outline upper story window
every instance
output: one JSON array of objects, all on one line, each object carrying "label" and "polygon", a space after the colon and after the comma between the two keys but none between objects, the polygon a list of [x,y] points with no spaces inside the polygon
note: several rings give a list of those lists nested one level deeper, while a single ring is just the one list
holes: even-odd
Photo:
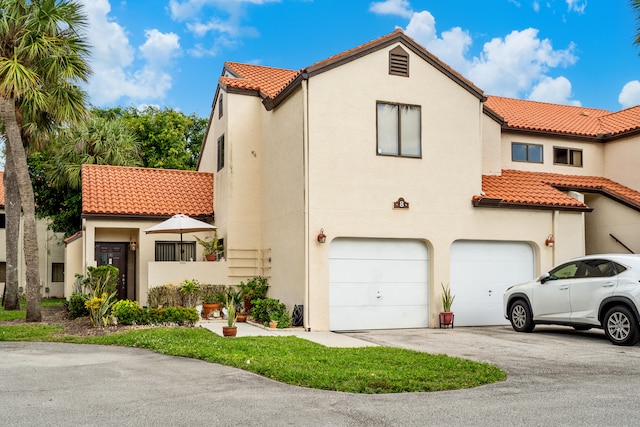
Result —
[{"label": "upper story window", "polygon": [[217,171],[221,170],[224,166],[224,154],[225,149],[224,145],[225,143],[224,138],[224,134],[218,138],[217,145]]},{"label": "upper story window", "polygon": [[531,144],[521,143],[512,143],[512,161],[527,162],[539,163],[543,163],[543,149],[542,145]]},{"label": "upper story window", "polygon": [[394,104],[379,102],[377,104],[377,154],[382,155],[421,158],[421,107],[413,105]]},{"label": "upper story window", "polygon": [[221,118],[223,115],[223,95],[221,94],[219,95],[218,106],[218,118]]},{"label": "upper story window", "polygon": [[409,54],[403,49],[399,45],[389,52],[389,75],[395,75],[400,76],[409,77]]},{"label": "upper story window", "polygon": [[567,148],[554,147],[554,164],[569,165],[579,167],[583,167],[583,159],[582,150],[571,149]]}]

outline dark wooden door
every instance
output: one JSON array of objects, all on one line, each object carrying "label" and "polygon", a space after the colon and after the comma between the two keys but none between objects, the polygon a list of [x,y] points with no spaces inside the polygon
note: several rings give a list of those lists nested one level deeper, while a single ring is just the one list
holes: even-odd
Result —
[{"label": "dark wooden door", "polygon": [[127,243],[96,243],[95,248],[95,255],[97,263],[97,266],[106,265],[114,265],[119,271],[117,289],[117,299],[127,299],[127,282],[126,278],[127,268]]}]

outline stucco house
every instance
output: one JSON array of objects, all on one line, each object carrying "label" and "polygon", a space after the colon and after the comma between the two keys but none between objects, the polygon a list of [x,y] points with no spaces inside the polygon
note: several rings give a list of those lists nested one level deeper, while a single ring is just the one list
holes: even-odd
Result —
[{"label": "stucco house", "polygon": [[204,260],[203,248],[196,244],[195,236],[202,238],[211,237],[212,232],[183,233],[181,246],[178,234],[147,234],[143,231],[178,213],[207,222],[213,222],[213,174],[204,172],[96,165],[82,165],[82,230],[66,240],[65,296],[69,297],[76,288],[76,275],[85,275],[87,267],[111,264],[119,268],[120,274],[117,293],[120,299],[136,300],[145,306],[149,287],[165,284],[178,284],[185,279],[196,279],[206,283],[228,283],[226,261],[208,262]]},{"label": "stucco house", "polygon": [[[64,241],[64,233],[56,233],[49,229],[47,219],[36,219],[36,228],[39,247],[39,271],[41,282],[41,296],[45,298],[64,298],[64,274],[65,270],[64,259],[65,248]],[[4,289],[6,278],[6,226],[5,209],[4,186],[0,184],[0,296],[4,295]],[[21,224],[18,245],[18,281],[19,291],[23,294],[26,283],[26,272],[24,252],[22,241],[23,228]],[[0,172],[0,183],[4,178],[4,172]]]},{"label": "stucco house", "polygon": [[640,177],[633,163],[640,153],[640,107],[614,112],[489,96],[398,29],[387,35],[297,71],[227,61],[218,82],[198,170],[214,175],[215,224],[225,242],[229,278],[244,277],[246,264],[270,279],[270,295],[290,306],[304,305],[304,327],[313,330],[351,330],[385,328],[437,327],[442,284],[449,284],[454,295],[455,325],[487,325],[507,323],[502,314],[502,296],[507,286],[533,278],[566,258],[590,253],[640,251]]}]

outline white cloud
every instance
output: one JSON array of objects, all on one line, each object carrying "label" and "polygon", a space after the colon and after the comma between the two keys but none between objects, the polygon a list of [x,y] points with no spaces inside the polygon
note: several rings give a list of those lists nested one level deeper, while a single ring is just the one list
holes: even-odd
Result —
[{"label": "white cloud", "polygon": [[163,99],[172,85],[172,80],[168,70],[173,59],[181,53],[178,36],[172,33],[163,33],[155,29],[145,31],[146,42],[139,47],[139,55],[142,65],[136,64],[136,50],[131,44],[126,30],[109,16],[111,8],[108,0],[81,0],[87,13],[88,21],[87,38],[92,47],[91,65],[93,72],[87,90],[93,103],[99,106],[119,102],[123,99],[136,100]]},{"label": "white cloud", "polygon": [[620,93],[618,99],[623,108],[629,108],[640,104],[640,81],[634,80],[625,84]]},{"label": "white cloud", "polygon": [[408,0],[385,0],[371,3],[369,10],[374,13],[384,15],[394,15],[406,18],[411,18],[413,13],[410,4]]},{"label": "white cloud", "polygon": [[531,28],[520,31],[513,31],[504,37],[497,37],[484,44],[482,50],[477,56],[469,58],[468,53],[473,41],[469,33],[458,27],[443,32],[438,36],[435,19],[429,11],[421,11],[413,14],[406,28],[405,32],[449,65],[472,81],[488,94],[512,97],[521,97],[530,92],[542,97],[546,87],[553,84],[565,89],[568,83],[568,89],[560,99],[565,103],[577,103],[570,100],[571,84],[564,76],[553,80],[548,74],[553,68],[569,66],[578,60],[574,53],[575,47],[572,43],[565,49],[554,49],[550,40],[538,38],[538,29]]},{"label": "white cloud", "polygon": [[587,5],[587,0],[566,0],[566,2],[568,6],[568,11],[572,12],[576,12],[581,14],[584,13]]},{"label": "white cloud", "polygon": [[581,102],[574,100],[570,100],[572,86],[569,80],[563,76],[557,78],[545,77],[534,87],[529,96],[528,99],[536,101],[577,106],[581,106]]}]

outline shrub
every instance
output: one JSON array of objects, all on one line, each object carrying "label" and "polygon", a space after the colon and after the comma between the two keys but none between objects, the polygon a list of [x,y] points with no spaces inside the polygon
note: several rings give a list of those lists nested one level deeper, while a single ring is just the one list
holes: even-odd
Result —
[{"label": "shrub", "polygon": [[89,297],[84,306],[89,310],[89,314],[91,321],[94,326],[103,325],[104,327],[108,323],[111,306],[115,303],[119,270],[114,265],[104,265],[97,267],[87,267],[87,275],[83,282],[89,290]]},{"label": "shrub", "polygon": [[199,320],[199,314],[195,308],[173,307],[165,307],[167,308],[150,309],[149,311],[151,322],[155,324],[170,325],[172,324],[190,326],[194,325]]},{"label": "shrub", "polygon": [[85,302],[89,300],[89,296],[85,294],[76,293],[72,293],[72,294],[68,303],[68,309],[70,317],[75,319],[76,318],[87,316],[89,315],[89,309],[85,306]]},{"label": "shrub", "polygon": [[171,284],[166,284],[151,288],[148,293],[147,299],[149,307],[154,308],[160,307],[165,305],[172,306],[177,306],[182,304],[182,294],[178,286]]},{"label": "shrub", "polygon": [[199,281],[195,279],[191,280],[187,279],[180,283],[179,289],[182,296],[182,306],[190,308],[196,306],[200,299],[200,286]]},{"label": "shrub", "polygon": [[112,315],[118,319],[118,323],[124,325],[145,324],[145,319],[144,310],[140,308],[137,302],[129,300],[120,300],[113,305],[112,310]]},{"label": "shrub", "polygon": [[278,320],[278,328],[285,328],[290,326],[291,321],[285,304],[280,302],[278,299],[268,298],[261,299],[257,299],[252,301],[251,315],[257,322],[266,324],[271,320]]},{"label": "shrub", "polygon": [[200,296],[201,300],[205,303],[211,303],[216,302],[220,293],[224,294],[226,291],[226,286],[222,284],[200,284]]}]

